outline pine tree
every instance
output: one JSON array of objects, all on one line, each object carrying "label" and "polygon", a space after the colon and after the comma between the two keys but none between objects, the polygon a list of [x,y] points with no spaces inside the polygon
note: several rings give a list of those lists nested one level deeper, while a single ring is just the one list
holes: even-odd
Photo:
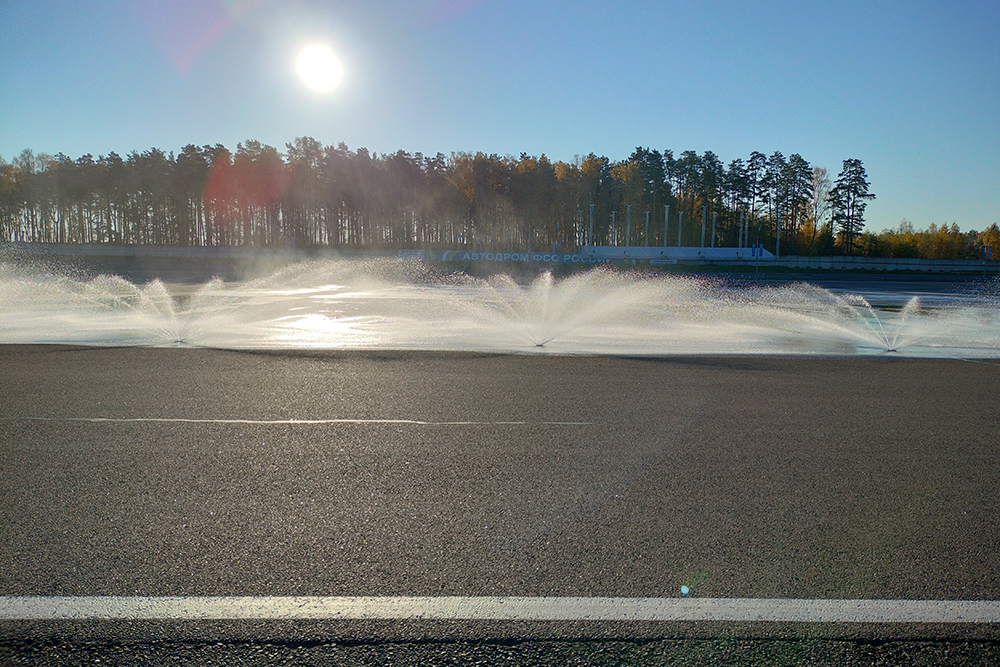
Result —
[{"label": "pine tree", "polygon": [[870,184],[861,161],[857,159],[844,160],[842,169],[829,196],[833,222],[839,229],[845,254],[852,254],[855,240],[860,234],[864,226],[864,213],[868,200],[874,199],[875,195],[869,192]]}]

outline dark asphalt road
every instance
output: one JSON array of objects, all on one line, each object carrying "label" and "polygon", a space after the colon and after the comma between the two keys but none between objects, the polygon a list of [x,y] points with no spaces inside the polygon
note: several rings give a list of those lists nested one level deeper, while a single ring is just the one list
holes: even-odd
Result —
[{"label": "dark asphalt road", "polygon": [[[101,349],[0,346],[0,595],[453,595],[676,596],[683,583],[703,597],[1000,599],[1000,362],[878,359],[712,358],[632,359],[401,353],[255,354],[189,349]],[[274,624],[57,624],[6,622],[0,628],[15,656],[40,637],[97,637],[97,641],[147,634],[164,641],[204,634],[216,638],[322,642],[331,637],[364,643],[375,633],[384,640],[581,639],[595,634],[630,641],[629,650],[664,650],[668,638],[704,641],[725,653],[742,637],[825,638],[808,651],[836,651],[834,638],[933,640],[930,651],[997,651],[995,627],[726,627],[703,624],[610,624],[599,630],[514,623],[470,630],[458,624],[301,624],[275,629]],[[243,423],[176,420],[331,420],[410,420],[423,423]]]}]

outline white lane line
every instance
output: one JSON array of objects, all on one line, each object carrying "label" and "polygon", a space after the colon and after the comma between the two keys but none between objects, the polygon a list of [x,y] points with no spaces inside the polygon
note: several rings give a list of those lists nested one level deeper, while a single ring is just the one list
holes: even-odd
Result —
[{"label": "white lane line", "polygon": [[[531,425],[531,422],[489,421],[443,421],[439,422],[403,419],[369,419],[347,418],[317,419],[283,419],[265,420],[243,419],[151,418],[72,417],[3,417],[0,421],[8,422],[17,421],[68,422],[103,423],[180,423],[205,424],[292,425],[361,424],[392,424],[430,426],[483,426],[506,425]],[[537,425],[582,426],[593,426],[594,422],[541,421]]]},{"label": "white lane line", "polygon": [[39,620],[225,620],[248,619],[277,620],[387,620],[410,619],[432,620],[611,621],[704,621],[862,623],[1000,623],[1000,601],[930,600],[885,600],[572,597],[140,597],[98,596],[59,597],[39,596],[13,597],[0,597],[0,620],[34,621]]}]

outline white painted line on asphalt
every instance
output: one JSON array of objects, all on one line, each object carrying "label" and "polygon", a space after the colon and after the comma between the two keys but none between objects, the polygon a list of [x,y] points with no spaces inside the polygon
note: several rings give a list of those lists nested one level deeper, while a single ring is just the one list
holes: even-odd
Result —
[{"label": "white painted line on asphalt", "polygon": [[33,596],[17,597],[0,597],[0,620],[34,621],[43,620],[225,620],[248,619],[273,620],[377,620],[590,621],[695,621],[867,623],[1000,623],[1000,601],[926,600],[748,599],[728,598],[527,597],[205,597]]},{"label": "white painted line on asphalt", "polygon": [[[440,422],[402,419],[368,419],[346,418],[318,419],[283,419],[265,420],[241,419],[158,418],[62,417],[3,417],[0,421],[82,422],[89,423],[171,423],[216,424],[281,425],[371,424],[393,424],[427,426],[483,426],[506,425],[532,425],[532,422],[488,421],[444,421]],[[537,421],[537,425],[581,426],[593,426],[594,422]]]}]

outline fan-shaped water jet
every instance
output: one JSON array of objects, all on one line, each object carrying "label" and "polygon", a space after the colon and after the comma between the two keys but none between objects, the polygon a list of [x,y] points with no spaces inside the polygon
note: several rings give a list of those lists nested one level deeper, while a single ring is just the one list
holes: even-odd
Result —
[{"label": "fan-shaped water jet", "polygon": [[524,285],[503,274],[484,279],[457,274],[443,274],[422,263],[387,261],[319,261],[292,265],[261,279],[231,284],[216,279],[198,287],[170,286],[156,280],[141,286],[110,275],[83,279],[51,272],[32,273],[0,263],[0,342],[175,346],[203,346],[238,349],[286,348],[471,350],[519,353],[663,355],[688,354],[900,354],[934,356],[1000,356],[1000,292],[995,283],[951,307],[929,308],[914,297],[896,312],[877,308],[860,294],[840,294],[806,283],[774,287],[713,279],[630,272],[599,268],[560,279],[545,271]]}]

